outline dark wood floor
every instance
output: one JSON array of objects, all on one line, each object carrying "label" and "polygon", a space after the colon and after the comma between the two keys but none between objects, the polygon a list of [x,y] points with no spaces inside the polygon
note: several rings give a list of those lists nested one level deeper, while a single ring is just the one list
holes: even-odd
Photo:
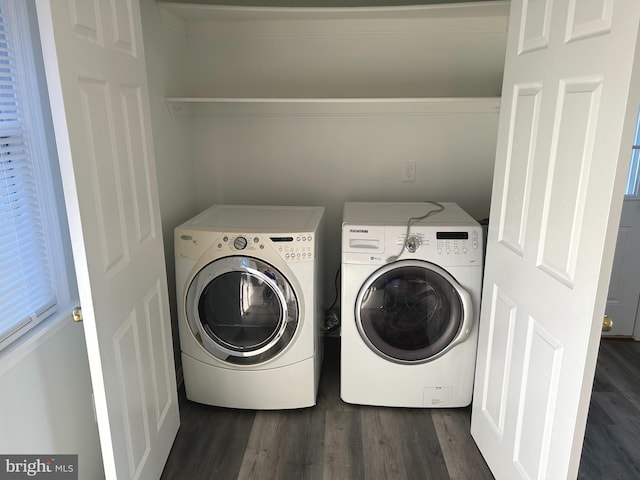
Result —
[{"label": "dark wood floor", "polygon": [[202,406],[181,398],[181,426],[161,479],[270,480],[356,480],[361,479],[382,480],[387,479],[400,480],[493,479],[492,475],[469,434],[470,409],[449,409],[437,410],[371,407],[346,404],[339,398],[339,338],[328,337],[326,341],[324,362],[316,407],[286,411],[246,411]]},{"label": "dark wood floor", "polygon": [[640,479],[640,343],[629,340],[602,340],[594,382],[586,433],[578,478],[582,480],[615,480]]},{"label": "dark wood floor", "polygon": [[[161,479],[268,480],[359,480],[493,479],[491,474],[469,433],[470,409],[409,409],[357,406],[344,403],[339,398],[339,339],[328,337],[317,405],[312,408],[284,411],[248,411],[218,408],[196,404],[181,396],[181,426]],[[608,340],[602,342],[579,475],[580,480],[603,479],[640,479],[640,342]]]}]

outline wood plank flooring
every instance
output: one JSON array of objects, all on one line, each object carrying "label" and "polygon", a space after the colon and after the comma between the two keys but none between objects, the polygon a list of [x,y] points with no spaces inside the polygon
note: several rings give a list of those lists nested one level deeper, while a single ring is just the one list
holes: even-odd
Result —
[{"label": "wood plank flooring", "polygon": [[607,339],[601,342],[590,407],[578,478],[582,480],[623,480],[640,478],[640,341]]},{"label": "wood plank flooring", "polygon": [[325,354],[317,405],[311,408],[279,411],[248,411],[220,408],[196,404],[181,396],[181,426],[162,476],[163,480],[185,479],[246,480],[382,480],[386,479],[401,480],[493,479],[492,475],[469,434],[470,408],[435,410],[373,407],[353,405],[342,402],[339,395],[339,338],[327,337],[325,347]]},{"label": "wood plank flooring", "polygon": [[[361,406],[346,404],[339,398],[339,338],[326,338],[325,355],[317,405],[313,408],[279,411],[254,411],[227,409],[190,403],[181,392],[181,426],[161,479],[268,480],[448,480],[480,480],[493,478],[469,433],[470,409],[408,409]],[[580,480],[640,478],[640,342],[605,340],[601,346],[579,475]]]}]

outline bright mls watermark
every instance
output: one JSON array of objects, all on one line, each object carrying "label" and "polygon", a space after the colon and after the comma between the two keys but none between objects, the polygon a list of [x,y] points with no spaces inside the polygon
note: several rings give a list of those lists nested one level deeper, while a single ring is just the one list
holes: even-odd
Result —
[{"label": "bright mls watermark", "polygon": [[59,480],[78,480],[78,455],[0,455],[0,480],[38,479]]}]

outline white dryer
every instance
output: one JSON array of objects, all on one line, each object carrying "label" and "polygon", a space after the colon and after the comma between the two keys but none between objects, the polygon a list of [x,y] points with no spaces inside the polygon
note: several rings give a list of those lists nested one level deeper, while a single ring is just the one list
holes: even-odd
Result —
[{"label": "white dryer", "polygon": [[483,251],[481,226],[455,203],[354,203],[345,203],[342,230],[342,261],[341,398],[347,403],[401,407],[459,407],[469,405],[472,398],[482,280]]},{"label": "white dryer", "polygon": [[224,407],[254,409],[280,409],[305,407],[315,405],[322,358],[319,259],[320,231],[324,207],[215,205],[175,229],[175,253],[179,331],[183,372],[187,398],[200,403]]}]

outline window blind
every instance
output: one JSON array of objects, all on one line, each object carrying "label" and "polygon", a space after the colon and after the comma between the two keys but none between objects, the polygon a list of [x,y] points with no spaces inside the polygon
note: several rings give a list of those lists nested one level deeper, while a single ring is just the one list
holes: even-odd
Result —
[{"label": "window blind", "polygon": [[41,217],[39,199],[35,181],[33,160],[29,146],[29,131],[23,115],[21,96],[28,93],[20,91],[20,80],[16,66],[17,59],[13,47],[11,25],[8,25],[4,3],[0,1],[0,273],[0,347],[19,333],[36,325],[55,307],[56,299],[49,269],[47,247]]}]

